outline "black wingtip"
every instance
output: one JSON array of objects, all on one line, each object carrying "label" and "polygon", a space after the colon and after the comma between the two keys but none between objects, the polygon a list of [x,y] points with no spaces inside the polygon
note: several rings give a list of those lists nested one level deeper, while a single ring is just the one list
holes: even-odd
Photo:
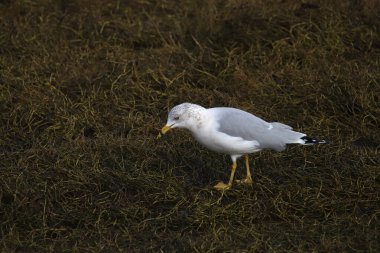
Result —
[{"label": "black wingtip", "polygon": [[329,141],[321,140],[320,140],[306,136],[301,137],[302,141],[303,140],[305,145],[321,144],[327,144],[328,142]]}]

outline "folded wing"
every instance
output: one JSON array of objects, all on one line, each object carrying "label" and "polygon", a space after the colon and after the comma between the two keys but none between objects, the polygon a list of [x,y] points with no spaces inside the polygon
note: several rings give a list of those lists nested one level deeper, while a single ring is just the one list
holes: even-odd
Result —
[{"label": "folded wing", "polygon": [[260,149],[272,149],[276,151],[281,151],[285,149],[287,144],[296,143],[302,143],[301,137],[305,136],[305,134],[293,131],[290,126],[277,122],[269,123],[247,112],[238,109],[232,108],[218,107],[220,108],[212,108],[207,110],[212,110],[218,124],[218,131],[219,131],[231,136],[244,138],[244,140],[257,141]]}]

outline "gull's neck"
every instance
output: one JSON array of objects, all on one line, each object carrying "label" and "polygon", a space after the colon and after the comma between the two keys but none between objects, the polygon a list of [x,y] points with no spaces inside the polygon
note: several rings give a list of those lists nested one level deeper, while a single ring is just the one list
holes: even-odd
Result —
[{"label": "gull's neck", "polygon": [[207,109],[199,105],[195,104],[186,103],[185,107],[186,106],[187,107],[186,111],[188,115],[190,120],[191,120],[191,124],[189,124],[187,128],[192,132],[195,133],[197,130],[198,129],[202,127],[204,123],[207,118],[206,111],[207,113]]}]

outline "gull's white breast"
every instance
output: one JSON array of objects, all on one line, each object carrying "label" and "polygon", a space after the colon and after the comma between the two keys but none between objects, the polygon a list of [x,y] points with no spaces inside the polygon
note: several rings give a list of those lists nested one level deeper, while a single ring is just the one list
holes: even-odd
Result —
[{"label": "gull's white breast", "polygon": [[207,148],[213,151],[233,155],[241,155],[261,150],[258,148],[259,144],[256,140],[245,140],[240,137],[234,137],[218,131],[219,126],[213,115],[205,111],[201,121],[197,128],[191,130],[193,137],[200,143]]}]

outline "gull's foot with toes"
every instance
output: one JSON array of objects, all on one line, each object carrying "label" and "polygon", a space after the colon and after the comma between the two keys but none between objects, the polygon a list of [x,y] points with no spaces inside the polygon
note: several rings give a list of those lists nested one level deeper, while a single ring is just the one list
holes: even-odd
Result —
[{"label": "gull's foot with toes", "polygon": [[222,182],[220,182],[214,186],[215,189],[220,190],[227,190],[231,188],[231,185],[230,184],[226,184]]}]

